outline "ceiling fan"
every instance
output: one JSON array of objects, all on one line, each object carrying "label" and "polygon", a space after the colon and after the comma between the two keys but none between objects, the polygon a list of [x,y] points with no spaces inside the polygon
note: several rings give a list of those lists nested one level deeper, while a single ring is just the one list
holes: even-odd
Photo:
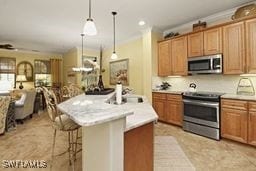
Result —
[{"label": "ceiling fan", "polygon": [[11,44],[8,43],[4,44],[0,44],[0,49],[11,50],[17,51],[18,50],[32,51],[35,52],[41,52],[38,50],[29,49],[23,48],[16,48]]},{"label": "ceiling fan", "polygon": [[9,44],[0,44],[0,49],[12,50],[16,50],[17,49],[12,46],[14,45]]}]

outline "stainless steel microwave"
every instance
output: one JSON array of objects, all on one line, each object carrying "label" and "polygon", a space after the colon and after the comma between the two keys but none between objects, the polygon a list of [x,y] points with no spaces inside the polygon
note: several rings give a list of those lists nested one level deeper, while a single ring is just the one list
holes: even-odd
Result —
[{"label": "stainless steel microwave", "polygon": [[222,72],[223,67],[222,66],[222,54],[218,54],[216,55],[206,56],[198,57],[194,57],[188,58],[188,74],[221,74]]}]

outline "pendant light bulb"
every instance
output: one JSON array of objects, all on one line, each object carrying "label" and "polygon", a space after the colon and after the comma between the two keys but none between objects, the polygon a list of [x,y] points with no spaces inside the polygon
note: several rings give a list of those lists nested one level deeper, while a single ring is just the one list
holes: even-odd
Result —
[{"label": "pendant light bulb", "polygon": [[118,57],[114,51],[111,56],[111,59],[114,60],[118,58]]},{"label": "pendant light bulb", "polygon": [[113,60],[118,58],[118,57],[115,50],[115,15],[118,13],[116,12],[112,12],[113,18],[113,52],[111,58],[112,60],[113,58]]},{"label": "pendant light bulb", "polygon": [[92,18],[91,17],[91,0],[89,0],[89,17],[86,22],[84,26],[83,31],[84,34],[89,36],[93,36],[97,34],[97,30]]}]

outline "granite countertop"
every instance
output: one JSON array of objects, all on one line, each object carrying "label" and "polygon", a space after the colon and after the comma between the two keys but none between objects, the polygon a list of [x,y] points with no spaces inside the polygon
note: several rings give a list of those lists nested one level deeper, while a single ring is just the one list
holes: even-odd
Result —
[{"label": "granite countertop", "polygon": [[256,101],[256,96],[241,95],[233,94],[225,94],[221,96],[221,98],[228,99],[245,100]]},{"label": "granite countertop", "polygon": [[145,97],[143,97],[143,103],[128,102],[121,105],[109,104],[105,102],[112,97],[116,93],[112,93],[108,95],[86,95],[82,94],[78,96],[72,98],[62,103],[58,104],[58,109],[62,112],[68,115],[73,120],[78,124],[82,126],[90,126],[98,124],[103,123],[125,117],[126,115],[126,131],[127,131],[140,126],[151,122],[157,120],[158,117],[154,110]]},{"label": "granite countertop", "polygon": [[165,90],[152,90],[152,92],[159,93],[163,93],[176,94],[180,95],[184,92],[183,91],[179,91]]}]

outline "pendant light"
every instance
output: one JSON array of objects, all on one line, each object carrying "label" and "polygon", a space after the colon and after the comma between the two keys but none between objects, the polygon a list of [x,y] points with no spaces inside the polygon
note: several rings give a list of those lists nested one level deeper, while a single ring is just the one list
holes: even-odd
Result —
[{"label": "pendant light", "polygon": [[112,12],[113,18],[113,52],[111,58],[112,60],[113,58],[113,60],[118,58],[117,54],[116,56],[115,45],[115,14],[116,16],[117,12]]},{"label": "pendant light", "polygon": [[91,0],[89,0],[89,17],[86,22],[83,29],[83,33],[86,35],[93,36],[97,34],[97,30],[92,18],[91,17]]}]

